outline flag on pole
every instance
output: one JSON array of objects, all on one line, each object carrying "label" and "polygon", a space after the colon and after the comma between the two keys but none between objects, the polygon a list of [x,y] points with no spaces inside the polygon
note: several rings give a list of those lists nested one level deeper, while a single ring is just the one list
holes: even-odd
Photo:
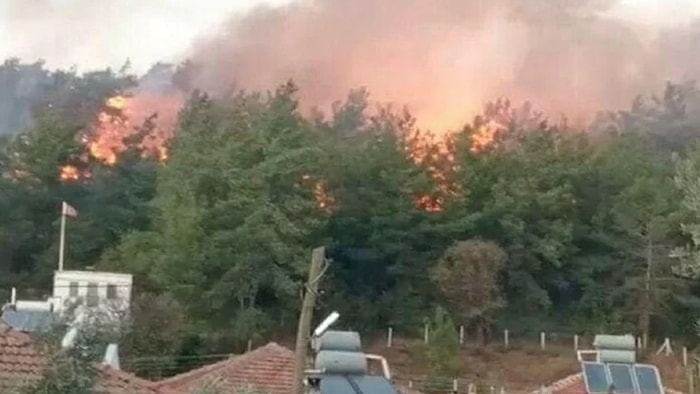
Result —
[{"label": "flag on pole", "polygon": [[76,209],[64,201],[62,205],[62,214],[63,216],[76,217],[78,216],[78,213]]}]

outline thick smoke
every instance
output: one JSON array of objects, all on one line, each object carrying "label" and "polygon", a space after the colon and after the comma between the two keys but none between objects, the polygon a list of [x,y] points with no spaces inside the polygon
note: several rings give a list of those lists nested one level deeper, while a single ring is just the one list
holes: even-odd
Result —
[{"label": "thick smoke", "polygon": [[659,92],[667,80],[679,81],[700,76],[700,23],[661,31],[606,16],[615,2],[607,0],[317,0],[312,2],[293,3],[283,8],[259,8],[244,17],[236,17],[215,35],[204,38],[194,44],[190,57],[199,67],[195,83],[206,90],[224,94],[228,88],[269,89],[291,77],[300,86],[303,105],[327,108],[332,102],[345,96],[349,89],[366,86],[378,102],[407,105],[422,125],[437,130],[458,127],[481,109],[484,102],[502,96],[517,101],[527,100],[551,114],[561,113],[573,118],[587,116],[598,110],[627,107],[635,95]]}]

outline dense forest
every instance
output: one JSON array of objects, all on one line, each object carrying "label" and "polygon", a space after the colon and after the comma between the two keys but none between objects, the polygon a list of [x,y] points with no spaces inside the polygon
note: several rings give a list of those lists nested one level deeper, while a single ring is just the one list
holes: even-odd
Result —
[{"label": "dense forest", "polygon": [[[163,161],[144,153],[140,140],[149,136],[148,121],[129,139],[113,165],[88,155],[82,138],[109,97],[136,84],[128,69],[77,74],[74,70],[50,71],[38,64],[7,60],[0,68],[0,298],[8,300],[10,288],[16,286],[22,299],[49,295],[58,252],[60,204],[66,200],[80,212],[69,224],[66,268],[126,271],[135,275],[134,313],[140,332],[127,347],[144,355],[160,355],[227,352],[248,342],[294,332],[312,247],[325,245],[330,264],[321,282],[319,314],[335,309],[342,313],[344,324],[365,332],[388,327],[414,334],[438,306],[445,307],[453,320],[484,341],[499,327],[533,333],[542,330],[577,333],[622,332],[693,339],[700,308],[697,247],[700,241],[700,93],[692,83],[668,84],[657,96],[635,98],[628,109],[603,113],[582,129],[535,111],[536,104],[513,105],[505,99],[488,103],[481,114],[447,137],[417,129],[409,111],[388,107],[374,108],[365,89],[351,91],[326,114],[303,115],[294,83],[284,81],[272,92],[242,92],[221,98],[190,90]],[[61,168],[72,165],[82,176],[61,180]]]}]

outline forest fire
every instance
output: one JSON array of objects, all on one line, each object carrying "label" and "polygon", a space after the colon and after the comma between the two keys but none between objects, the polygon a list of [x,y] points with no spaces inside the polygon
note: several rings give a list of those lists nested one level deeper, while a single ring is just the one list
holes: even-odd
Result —
[{"label": "forest fire", "polygon": [[[184,97],[178,93],[154,93],[143,92],[130,95],[118,94],[106,99],[104,108],[97,116],[91,131],[83,136],[82,141],[86,148],[85,161],[91,157],[108,166],[116,165],[120,154],[131,147],[136,147],[144,157],[154,157],[163,162],[168,159],[167,142],[172,136],[175,128],[176,116],[184,104]],[[419,165],[424,165],[437,186],[433,192],[415,195],[414,204],[419,208],[429,212],[441,211],[447,198],[456,194],[448,179],[449,172],[453,165],[454,158],[451,153],[450,138],[448,134],[434,135],[417,131],[409,137],[406,152],[409,158]],[[315,179],[311,187],[319,209],[330,212],[336,202],[323,181]],[[73,165],[67,165],[60,168],[59,177],[63,182],[73,182],[88,176],[88,172]],[[494,131],[490,128],[485,128],[472,137],[472,151],[477,152],[490,144],[494,136]]]},{"label": "forest fire", "polygon": [[138,136],[137,141],[143,155],[157,158],[162,161],[167,158],[166,142],[172,135],[175,125],[176,116],[184,102],[182,96],[175,94],[169,95],[140,93],[130,97],[119,95],[109,98],[106,103],[106,110],[99,114],[96,127],[88,137],[87,146],[91,155],[109,165],[116,163],[118,155],[128,148],[127,138]]},{"label": "forest fire", "polygon": [[80,171],[74,166],[71,165],[67,165],[60,168],[60,174],[59,176],[61,181],[74,181],[79,179],[80,177]]},{"label": "forest fire", "polygon": [[[135,144],[144,157],[154,157],[161,161],[167,160],[167,150],[166,145],[173,132],[177,114],[184,103],[184,98],[179,94],[138,93],[131,96],[118,94],[107,99],[104,108],[97,116],[92,128],[82,137],[82,141],[86,148],[86,158],[90,157],[110,166],[117,162],[119,154],[128,149],[130,145]],[[63,181],[76,181],[87,174],[74,166],[67,165],[60,168],[59,178]]]}]

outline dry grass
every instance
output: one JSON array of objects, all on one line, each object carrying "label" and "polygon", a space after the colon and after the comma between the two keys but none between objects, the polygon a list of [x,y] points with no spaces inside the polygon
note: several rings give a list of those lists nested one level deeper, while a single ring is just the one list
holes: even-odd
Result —
[{"label": "dry grass", "polygon": [[[550,344],[544,352],[536,343],[513,343],[506,352],[501,345],[493,345],[481,348],[469,345],[465,345],[460,348],[459,357],[461,368],[461,375],[455,378],[476,384],[492,385],[497,387],[504,386],[510,391],[524,392],[536,389],[542,385],[547,385],[581,371],[572,345]],[[415,350],[420,340],[395,339],[392,348],[387,348],[385,339],[379,339],[367,343],[365,351],[386,356],[396,378],[401,381],[418,380],[427,374],[426,365]],[[687,379],[679,355],[668,356],[660,355],[645,357],[646,361],[659,367],[665,386],[680,391],[687,392]]]},{"label": "dry grass", "polygon": [[669,356],[661,355],[650,355],[643,357],[644,361],[657,366],[661,375],[665,386],[683,392],[688,392],[688,379],[686,373],[686,368],[683,367],[682,362],[679,355],[673,355]]},{"label": "dry grass", "polygon": [[[452,377],[476,384],[492,385],[497,387],[504,386],[508,388],[508,392],[529,392],[543,385],[547,385],[580,371],[580,366],[576,358],[571,338],[561,338],[560,341],[548,343],[546,351],[542,351],[536,341],[512,341],[508,351],[504,351],[502,344],[494,344],[482,349],[466,344],[461,347],[459,357],[462,372],[460,376]],[[415,349],[422,342],[418,339],[394,338],[392,348],[387,348],[385,333],[373,336],[363,334],[363,346],[366,352],[381,355],[387,358],[393,374],[397,381],[404,383],[408,381],[418,381],[427,375],[427,366]],[[684,367],[681,362],[680,349],[676,354],[669,356],[652,354],[643,356],[640,360],[655,365],[659,368],[665,386],[683,392],[688,392],[688,385]],[[581,338],[579,344],[582,349],[592,348],[591,338]],[[289,338],[283,343],[293,349],[293,338]],[[659,347],[655,345],[649,347],[654,351]],[[700,384],[700,378],[696,385]]]}]

